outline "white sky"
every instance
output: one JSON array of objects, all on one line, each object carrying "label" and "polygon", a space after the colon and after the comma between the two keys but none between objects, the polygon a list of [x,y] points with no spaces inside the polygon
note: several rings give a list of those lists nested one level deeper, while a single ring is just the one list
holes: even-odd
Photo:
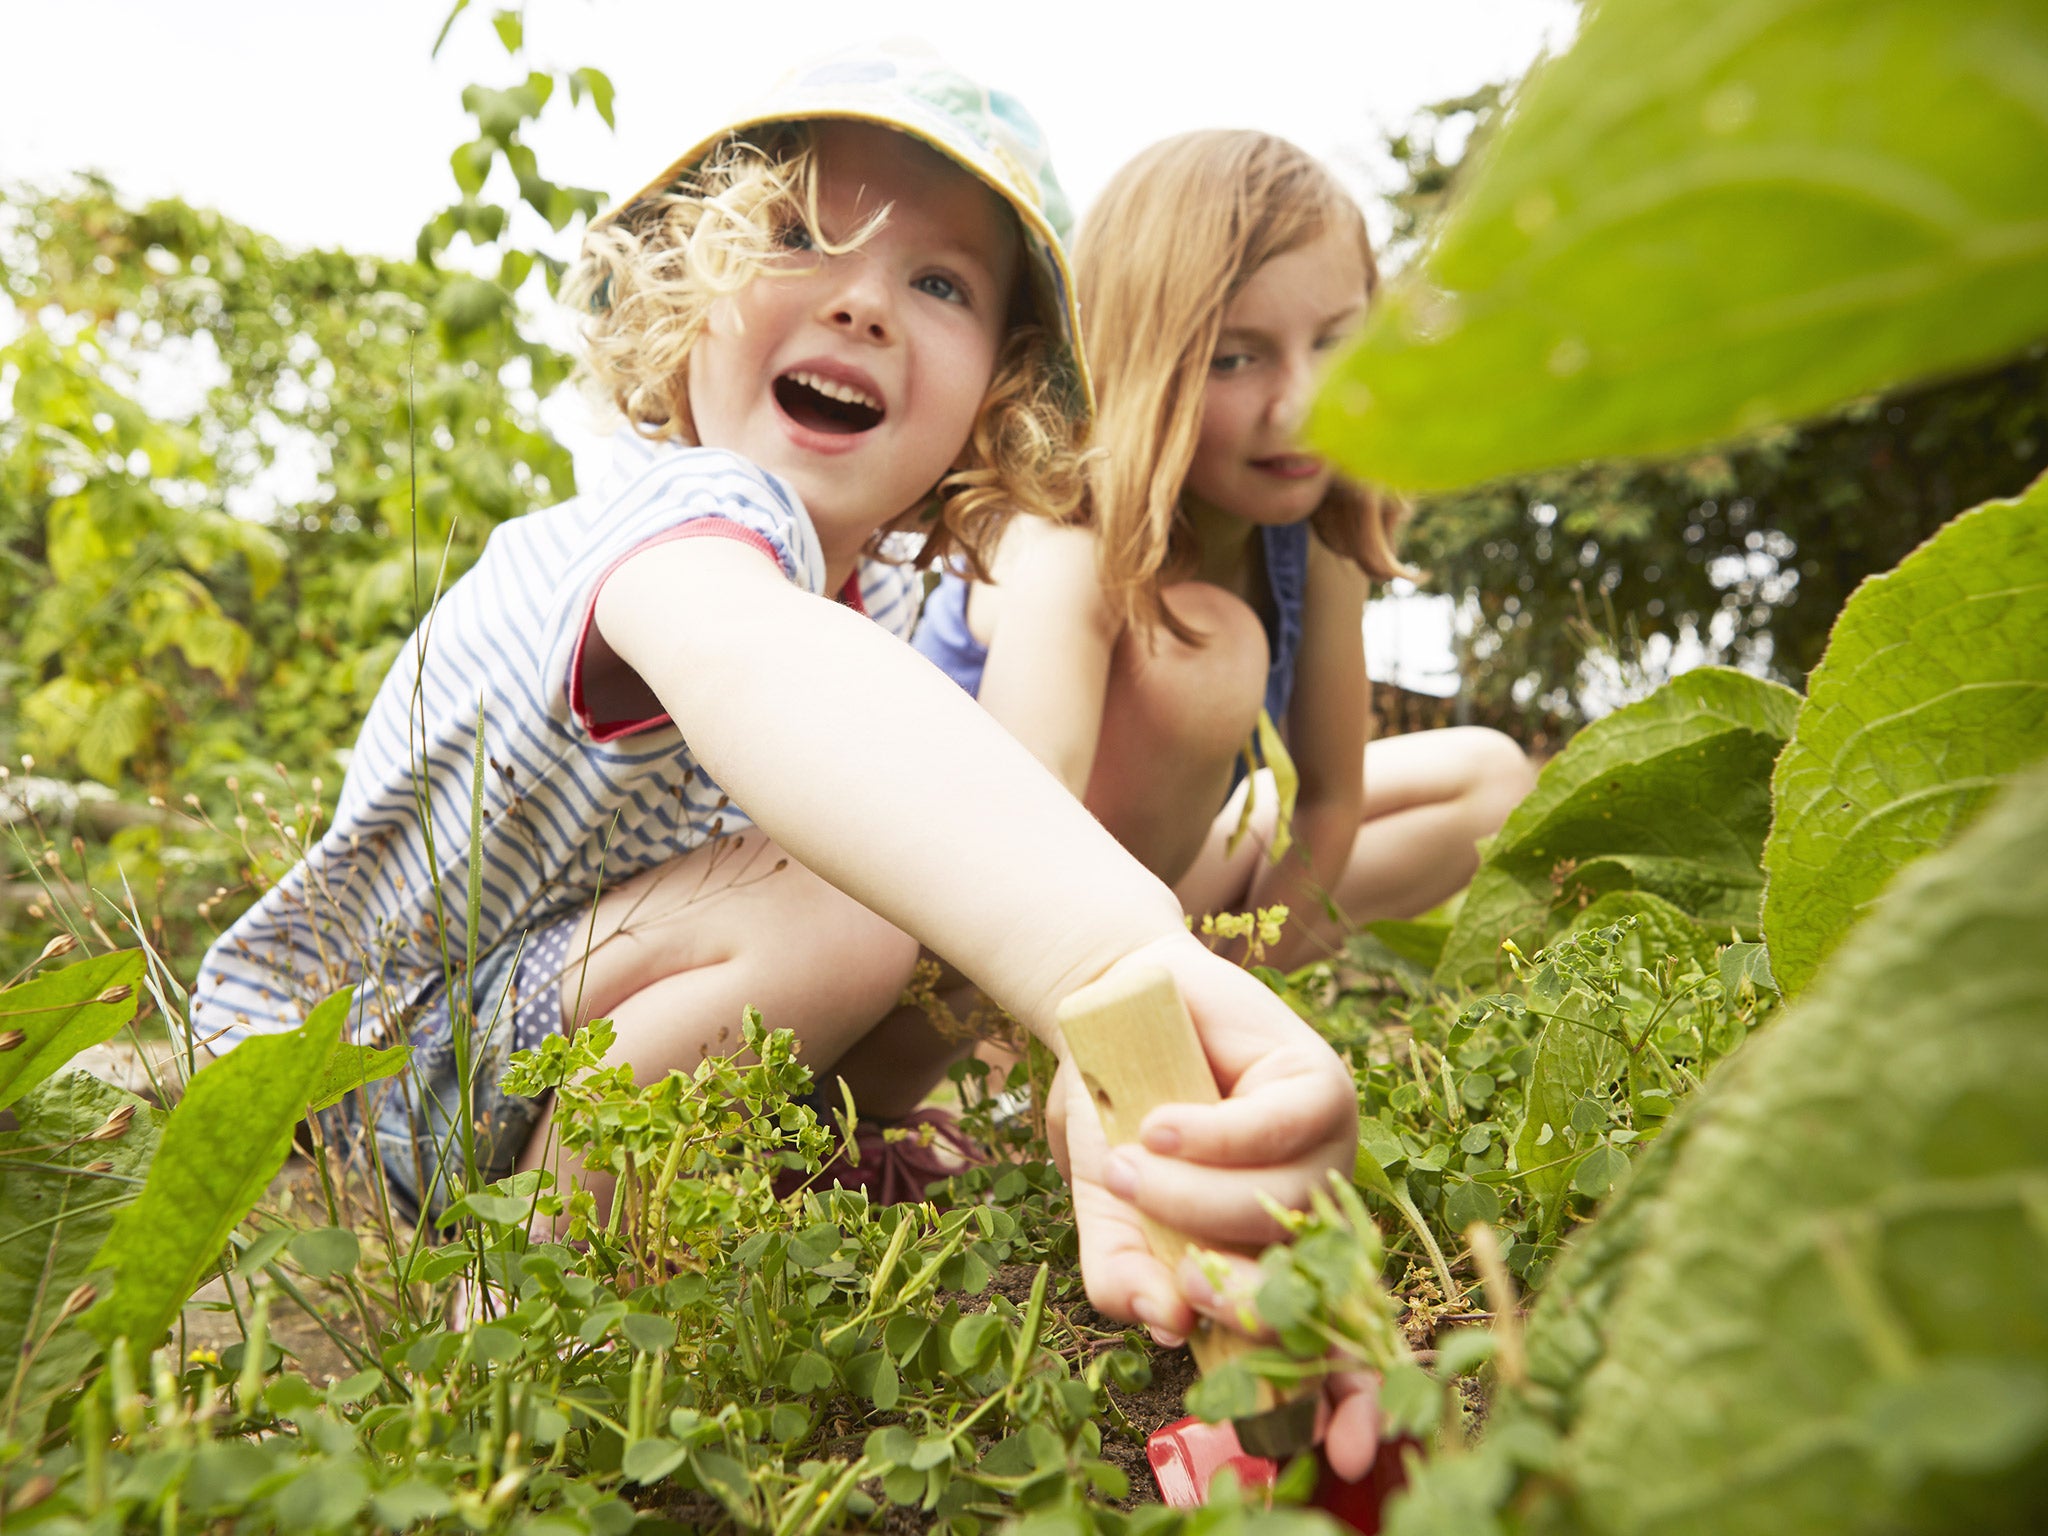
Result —
[{"label": "white sky", "polygon": [[[1069,199],[1081,210],[1119,164],[1155,139],[1198,126],[1250,126],[1277,132],[1339,165],[1363,166],[1386,127],[1420,106],[1523,71],[1542,45],[1562,46],[1577,12],[1572,0],[1276,0],[1222,7],[1209,0],[1032,0],[1011,7],[970,0],[529,0],[528,53],[538,66],[596,66],[616,83],[618,134],[559,99],[531,135],[544,175],[617,194],[640,186],[704,130],[754,100],[788,64],[866,37],[921,36],[967,73],[1017,94],[1044,125]],[[48,181],[76,168],[97,167],[130,196],[179,195],[289,241],[404,254],[422,222],[456,195],[446,156],[475,130],[458,102],[465,83],[510,84],[517,78],[488,21],[505,0],[473,0],[437,61],[427,57],[449,0],[0,0],[0,179]],[[575,229],[546,243],[565,256]]]}]

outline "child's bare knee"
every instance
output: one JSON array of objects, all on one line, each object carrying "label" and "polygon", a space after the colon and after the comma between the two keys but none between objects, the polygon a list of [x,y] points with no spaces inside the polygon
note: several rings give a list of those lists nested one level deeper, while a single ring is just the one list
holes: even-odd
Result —
[{"label": "child's bare knee", "polygon": [[862,907],[835,926],[830,941],[832,966],[847,1016],[870,1023],[883,1017],[896,1007],[912,980],[921,951],[917,940]]},{"label": "child's bare knee", "polygon": [[1535,785],[1537,770],[1519,744],[1502,732],[1484,727],[1469,727],[1462,733],[1466,738],[1460,745],[1467,758],[1468,772],[1466,798],[1473,806],[1475,816],[1487,821],[1486,832],[1492,832]]},{"label": "child's bare knee", "polygon": [[1263,701],[1268,667],[1268,645],[1262,621],[1245,601],[1208,583],[1183,583],[1167,590],[1167,603],[1175,618],[1194,633],[1194,641],[1184,641],[1163,627],[1144,639],[1128,633],[1119,645],[1133,650],[1126,660],[1141,711],[1167,725],[1185,746],[1229,748],[1244,740]]}]

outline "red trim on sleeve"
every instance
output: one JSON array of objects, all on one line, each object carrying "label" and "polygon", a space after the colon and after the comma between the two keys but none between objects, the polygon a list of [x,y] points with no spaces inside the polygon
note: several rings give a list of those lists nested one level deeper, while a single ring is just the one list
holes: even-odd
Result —
[{"label": "red trim on sleeve", "polygon": [[619,567],[639,553],[665,543],[693,537],[722,537],[753,547],[787,575],[780,555],[766,538],[754,530],[722,518],[704,516],[652,536],[619,555],[600,574],[591,587],[577,635],[568,682],[568,700],[572,714],[596,742],[607,743],[670,725],[671,718],[665,711],[635,719],[599,721],[592,717],[585,682],[585,672],[594,630],[594,607],[605,582]]},{"label": "red trim on sleeve", "polygon": [[855,569],[850,573],[838,596],[837,601],[864,617],[867,615],[860,589],[858,564]]}]

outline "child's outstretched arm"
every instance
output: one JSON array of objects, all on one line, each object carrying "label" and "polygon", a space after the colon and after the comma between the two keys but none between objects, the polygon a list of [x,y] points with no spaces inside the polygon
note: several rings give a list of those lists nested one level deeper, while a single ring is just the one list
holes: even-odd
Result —
[{"label": "child's outstretched arm", "polygon": [[[1298,1202],[1328,1167],[1350,1168],[1357,1110],[1350,1077],[1329,1047],[1263,986],[1205,951],[1187,932],[1172,893],[1128,856],[1049,773],[957,687],[906,646],[849,610],[792,587],[767,558],[732,540],[698,538],[656,545],[633,555],[608,577],[595,604],[601,638],[653,690],[707,770],[777,842],[814,871],[954,961],[976,984],[1058,1049],[1052,1021],[1059,1000],[1126,957],[1142,954],[1175,972],[1226,1099],[1206,1111],[1163,1111],[1154,1151],[1137,1158],[1136,1199],[1193,1237],[1225,1242],[1271,1232],[1257,1190]],[[1132,1224],[1100,1145],[1075,1135],[1070,1146],[1086,1279],[1106,1310],[1131,1317],[1141,1296],[1171,1315],[1149,1319],[1175,1330],[1189,1317],[1169,1274],[1130,1253]],[[1177,1133],[1180,1156],[1163,1150]]]}]

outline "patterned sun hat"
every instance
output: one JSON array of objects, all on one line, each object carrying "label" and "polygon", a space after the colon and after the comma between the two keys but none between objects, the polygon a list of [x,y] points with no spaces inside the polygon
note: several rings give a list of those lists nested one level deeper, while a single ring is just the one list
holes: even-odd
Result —
[{"label": "patterned sun hat", "polygon": [[1064,244],[1073,226],[1070,210],[1053,172],[1044,136],[1033,118],[1013,96],[981,85],[956,72],[922,43],[898,40],[842,50],[787,74],[756,107],[703,136],[657,177],[594,222],[599,227],[642,199],[672,187],[723,141],[764,125],[807,120],[848,120],[888,126],[908,134],[967,169],[1004,198],[1018,216],[1038,315],[1061,339],[1070,409],[1085,419],[1093,410],[1092,386],[1081,347],[1077,299]]}]

